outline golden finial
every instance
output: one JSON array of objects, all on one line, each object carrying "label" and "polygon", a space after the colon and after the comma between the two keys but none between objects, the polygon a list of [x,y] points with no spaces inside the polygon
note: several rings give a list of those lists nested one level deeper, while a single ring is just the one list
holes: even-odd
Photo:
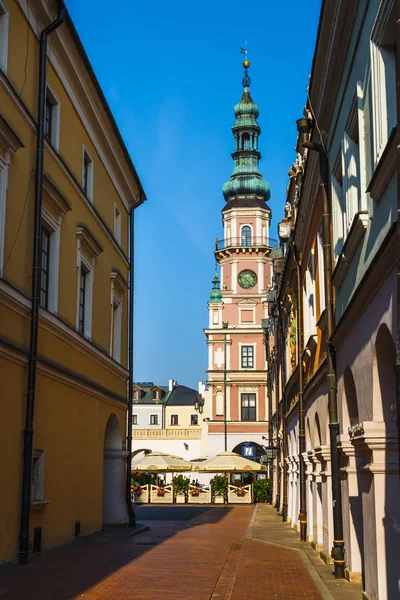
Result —
[{"label": "golden finial", "polygon": [[246,58],[243,62],[243,66],[246,70],[247,69],[250,67],[250,61],[247,59]]}]

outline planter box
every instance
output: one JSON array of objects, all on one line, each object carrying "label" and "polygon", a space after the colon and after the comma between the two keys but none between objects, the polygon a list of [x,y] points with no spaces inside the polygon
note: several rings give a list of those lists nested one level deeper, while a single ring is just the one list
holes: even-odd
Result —
[{"label": "planter box", "polygon": [[175,498],[177,504],[184,504],[186,503],[186,499],[185,494],[177,494]]},{"label": "planter box", "polygon": [[197,489],[196,486],[190,486],[188,497],[188,503],[193,504],[211,504],[211,486],[206,486],[202,487],[204,488],[200,488],[200,492],[198,496],[193,496],[190,492],[191,490],[196,489]]},{"label": "planter box", "polygon": [[245,492],[245,496],[238,496],[236,493],[237,487],[229,485],[228,498],[228,503],[241,503],[247,504],[252,503],[252,485],[241,486]]},{"label": "planter box", "polygon": [[215,496],[214,501],[215,504],[224,504],[225,502],[224,497],[220,495],[216,495],[218,496]]}]

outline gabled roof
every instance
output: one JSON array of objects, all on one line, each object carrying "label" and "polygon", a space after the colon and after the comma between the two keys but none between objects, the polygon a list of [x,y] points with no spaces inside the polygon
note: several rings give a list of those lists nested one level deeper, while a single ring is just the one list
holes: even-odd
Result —
[{"label": "gabled roof", "polygon": [[190,406],[194,407],[194,404],[198,396],[198,392],[191,388],[181,385],[177,385],[174,389],[170,394],[167,402],[168,406],[173,405]]}]

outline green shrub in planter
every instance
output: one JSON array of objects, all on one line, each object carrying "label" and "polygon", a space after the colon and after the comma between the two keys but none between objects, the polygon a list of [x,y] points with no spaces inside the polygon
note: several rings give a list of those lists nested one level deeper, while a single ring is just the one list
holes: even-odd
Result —
[{"label": "green shrub in planter", "polygon": [[217,475],[210,481],[212,488],[213,496],[220,495],[224,496],[224,499],[227,495],[228,489],[228,480],[227,476],[223,475]]},{"label": "green shrub in planter", "polygon": [[253,488],[254,498],[255,502],[268,502],[270,497],[271,489],[271,485],[269,480],[263,479],[258,479],[253,484]]},{"label": "green shrub in planter", "polygon": [[180,474],[173,477],[172,482],[174,493],[175,495],[179,494],[183,494],[187,492],[189,490],[190,480],[188,477],[185,477],[181,474]]}]

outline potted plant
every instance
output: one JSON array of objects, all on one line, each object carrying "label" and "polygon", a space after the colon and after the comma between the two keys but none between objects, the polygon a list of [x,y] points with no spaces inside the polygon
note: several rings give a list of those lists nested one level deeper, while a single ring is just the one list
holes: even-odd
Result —
[{"label": "potted plant", "polygon": [[193,497],[199,497],[200,495],[200,489],[197,487],[190,489],[190,495]]},{"label": "potted plant", "polygon": [[172,482],[174,493],[175,498],[177,503],[186,503],[186,497],[189,487],[190,483],[190,479],[187,477],[185,477],[181,474],[174,476]]},{"label": "potted plant", "polygon": [[222,475],[215,475],[211,482],[212,488],[212,492],[214,503],[225,503],[227,499],[228,485],[228,479],[225,473]]},{"label": "potted plant", "polygon": [[164,497],[166,492],[166,490],[162,487],[158,487],[156,492],[158,497]]}]

